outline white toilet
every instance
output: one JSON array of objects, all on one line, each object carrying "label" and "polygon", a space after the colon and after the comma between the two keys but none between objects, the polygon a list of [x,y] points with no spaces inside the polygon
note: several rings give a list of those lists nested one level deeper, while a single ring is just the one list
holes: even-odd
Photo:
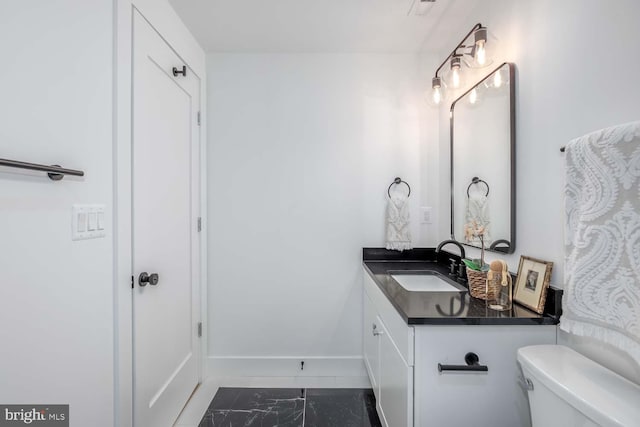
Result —
[{"label": "white toilet", "polygon": [[590,427],[595,426],[640,427],[640,387],[593,361],[565,346],[553,345],[540,345],[520,348],[517,353],[517,359],[521,366],[529,389],[528,393],[533,427]]}]

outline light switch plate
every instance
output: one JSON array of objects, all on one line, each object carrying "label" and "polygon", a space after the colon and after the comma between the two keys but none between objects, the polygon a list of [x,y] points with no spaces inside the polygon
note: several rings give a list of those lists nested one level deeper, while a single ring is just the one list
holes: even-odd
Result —
[{"label": "light switch plate", "polygon": [[72,214],[72,240],[82,240],[106,237],[106,232],[105,228],[106,226],[105,215],[106,209],[105,205],[98,204],[84,205],[76,204],[78,205],[73,205]]},{"label": "light switch plate", "polygon": [[421,207],[421,224],[432,224],[433,221],[432,216],[432,208],[430,207]]}]

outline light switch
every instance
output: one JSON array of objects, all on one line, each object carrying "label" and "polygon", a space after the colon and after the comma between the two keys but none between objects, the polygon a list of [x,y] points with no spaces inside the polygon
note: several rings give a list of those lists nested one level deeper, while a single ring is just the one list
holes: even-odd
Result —
[{"label": "light switch", "polygon": [[78,212],[77,215],[77,224],[76,231],[80,233],[86,232],[87,230],[87,214],[84,212]]},{"label": "light switch", "polygon": [[88,231],[93,231],[97,229],[97,212],[89,212],[88,217],[88,228],[87,226]]},{"label": "light switch", "polygon": [[97,229],[100,230],[104,230],[105,226],[105,213],[99,211],[97,214]]}]

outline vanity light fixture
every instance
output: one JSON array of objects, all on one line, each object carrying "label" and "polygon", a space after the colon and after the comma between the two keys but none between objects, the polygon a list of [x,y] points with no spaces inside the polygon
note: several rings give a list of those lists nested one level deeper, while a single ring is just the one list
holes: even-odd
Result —
[{"label": "vanity light fixture", "polygon": [[[463,78],[462,63],[464,62],[469,68],[478,68],[490,65],[492,61],[488,57],[486,49],[487,39],[487,28],[478,23],[471,29],[437,69],[433,78],[431,92],[427,99],[431,105],[438,106],[444,100],[445,90],[441,76],[439,74],[445,65],[449,64],[449,70],[446,83],[455,89],[462,86]],[[473,43],[466,42],[473,36]],[[473,58],[467,62],[465,56]]]}]

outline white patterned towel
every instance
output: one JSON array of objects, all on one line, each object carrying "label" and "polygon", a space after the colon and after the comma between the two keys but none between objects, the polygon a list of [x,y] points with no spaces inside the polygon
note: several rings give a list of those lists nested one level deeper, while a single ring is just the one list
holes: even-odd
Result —
[{"label": "white patterned towel", "polygon": [[559,325],[562,330],[578,335],[596,338],[624,351],[640,364],[640,121],[597,131],[571,141],[566,147],[566,175],[565,200],[566,218],[565,241],[565,289],[563,299],[563,314]]},{"label": "white patterned towel", "polygon": [[407,195],[394,194],[388,199],[386,223],[387,221],[386,235],[387,241],[386,248],[390,250],[396,250],[400,251],[412,249],[410,229],[409,203]]}]

